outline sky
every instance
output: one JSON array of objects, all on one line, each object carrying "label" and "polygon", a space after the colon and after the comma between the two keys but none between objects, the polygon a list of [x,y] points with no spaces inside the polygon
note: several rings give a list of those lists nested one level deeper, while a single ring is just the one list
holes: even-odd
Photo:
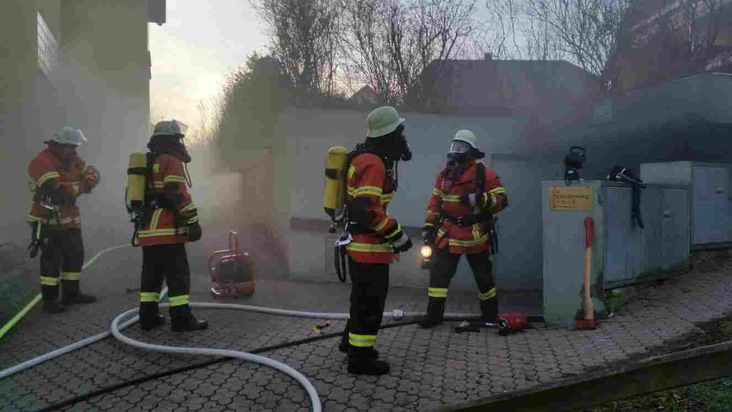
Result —
[{"label": "sky", "polygon": [[167,10],[166,23],[161,26],[149,23],[149,47],[152,61],[150,86],[151,112],[151,123],[166,118],[175,118],[192,127],[198,123],[200,117],[198,105],[201,100],[210,106],[219,94],[223,83],[224,74],[244,64],[247,54],[266,51],[267,39],[264,28],[248,0],[229,0],[201,1],[167,0]]}]

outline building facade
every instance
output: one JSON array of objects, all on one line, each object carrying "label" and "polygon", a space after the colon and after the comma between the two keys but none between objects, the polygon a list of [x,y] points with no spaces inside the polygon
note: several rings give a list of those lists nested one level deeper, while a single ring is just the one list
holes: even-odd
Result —
[{"label": "building facade", "polygon": [[124,195],[126,162],[129,152],[142,149],[149,134],[149,86],[151,61],[148,45],[148,23],[153,22],[160,24],[165,21],[165,0],[130,0],[123,2],[108,0],[5,0],[0,15],[0,135],[5,143],[0,152],[0,168],[4,176],[10,176],[0,197],[3,232],[0,241],[10,241],[20,244],[28,243],[28,236],[25,215],[30,196],[27,183],[27,165],[34,155],[44,147],[42,142],[66,125],[80,128],[90,141],[79,150],[82,157],[99,168],[105,184],[95,189],[96,202],[104,204],[106,209],[88,206],[82,201],[85,228],[112,228],[116,223],[108,217],[119,215],[120,221],[125,222]]}]

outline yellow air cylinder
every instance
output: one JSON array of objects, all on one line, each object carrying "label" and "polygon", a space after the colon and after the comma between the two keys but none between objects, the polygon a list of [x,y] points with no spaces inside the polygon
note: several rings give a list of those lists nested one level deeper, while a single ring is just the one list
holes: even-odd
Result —
[{"label": "yellow air cylinder", "polygon": [[143,207],[144,203],[147,172],[147,157],[145,153],[135,152],[130,154],[129,161],[127,185],[127,194],[128,200],[132,209],[139,209]]},{"label": "yellow air cylinder", "polygon": [[335,146],[330,148],[327,155],[325,172],[326,178],[324,192],[324,209],[326,214],[333,220],[342,213],[345,202],[344,189],[345,191],[345,172],[344,167],[348,157],[348,151],[345,147],[339,146]]}]

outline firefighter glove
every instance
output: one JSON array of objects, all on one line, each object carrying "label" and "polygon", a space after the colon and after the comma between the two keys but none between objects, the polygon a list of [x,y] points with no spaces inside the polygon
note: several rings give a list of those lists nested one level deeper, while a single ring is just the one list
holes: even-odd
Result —
[{"label": "firefighter glove", "polygon": [[189,241],[194,242],[200,240],[202,236],[202,230],[201,226],[199,222],[195,222],[195,223],[188,225],[187,224],[188,234],[188,239]]},{"label": "firefighter glove", "polygon": [[99,183],[100,177],[99,171],[93,166],[87,166],[84,170],[83,177],[84,181],[89,189],[93,188]]},{"label": "firefighter glove", "polygon": [[472,192],[462,197],[462,202],[469,205],[470,207],[474,207],[478,205],[480,200],[476,193]]},{"label": "firefighter glove", "polygon": [[411,240],[406,233],[400,230],[398,234],[397,234],[392,241],[392,245],[395,253],[401,253],[406,251],[410,249],[413,245]]},{"label": "firefighter glove", "polygon": [[436,236],[435,230],[434,226],[430,225],[425,225],[422,230],[422,234],[423,240],[425,245],[430,245],[434,244]]}]

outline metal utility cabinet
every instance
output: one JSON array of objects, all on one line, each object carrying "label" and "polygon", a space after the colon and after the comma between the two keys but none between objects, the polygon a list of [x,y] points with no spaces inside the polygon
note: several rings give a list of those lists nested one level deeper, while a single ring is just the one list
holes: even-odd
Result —
[{"label": "metal utility cabinet", "polygon": [[732,201],[730,187],[732,165],[682,161],[680,162],[650,163],[641,164],[640,171],[640,178],[648,183],[668,183],[688,186],[690,195],[691,249],[695,250],[720,247],[732,247]]},{"label": "metal utility cabinet", "polygon": [[602,180],[580,181],[568,186],[562,181],[542,181],[543,259],[543,294],[544,316],[547,323],[562,326],[570,326],[580,309],[584,282],[585,217],[592,217],[594,221],[591,264],[591,286],[594,310],[602,313],[605,309],[603,302],[605,289],[636,282],[647,275],[656,274],[687,263],[689,254],[688,219],[688,188],[678,185],[648,185],[641,193],[640,213],[645,229],[641,229],[631,220],[632,188],[628,184]]}]

